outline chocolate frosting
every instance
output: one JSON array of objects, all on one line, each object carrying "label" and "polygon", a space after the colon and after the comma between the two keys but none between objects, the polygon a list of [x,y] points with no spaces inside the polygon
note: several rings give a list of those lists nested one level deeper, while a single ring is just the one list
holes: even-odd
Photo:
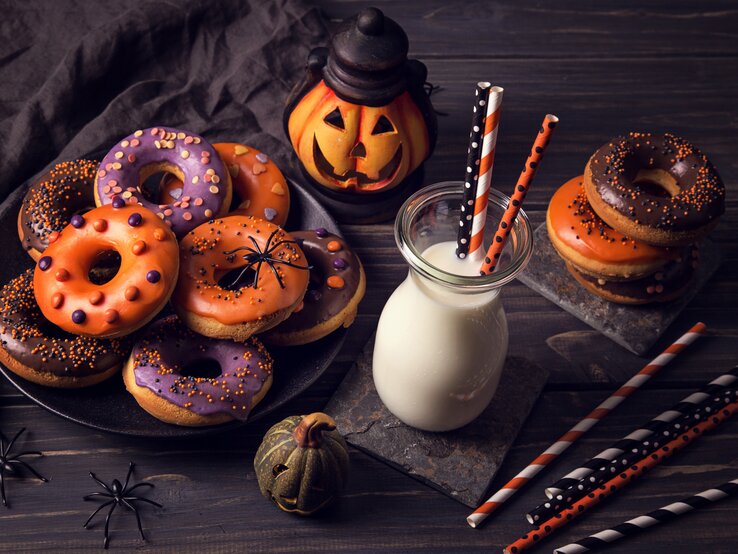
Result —
[{"label": "chocolate frosting", "polygon": [[572,273],[576,272],[577,277],[592,284],[595,288],[623,297],[645,300],[659,301],[660,297],[666,297],[674,291],[687,286],[692,279],[699,262],[699,249],[694,246],[687,250],[687,256],[668,262],[661,270],[647,277],[628,281],[610,281],[588,275],[578,270],[567,263],[567,269]]},{"label": "chocolate frosting", "polygon": [[48,237],[51,232],[58,232],[68,225],[72,216],[77,213],[83,213],[95,207],[94,192],[94,181],[98,162],[83,159],[58,163],[31,185],[25,195],[20,212],[20,222],[24,250],[34,249],[43,252],[49,244]]},{"label": "chocolate frosting", "polygon": [[[687,231],[702,227],[724,212],[725,189],[721,179],[706,155],[687,141],[669,133],[662,135],[632,132],[627,135],[614,138],[595,152],[590,159],[588,166],[592,182],[603,201],[625,216],[637,223],[670,231]],[[655,194],[634,182],[640,170],[650,170],[662,169],[674,178],[680,192],[672,197]]]},{"label": "chocolate frosting", "polygon": [[41,313],[34,296],[33,283],[33,270],[29,269],[5,285],[0,293],[0,339],[2,346],[10,356],[24,365],[38,371],[64,377],[85,377],[106,371],[115,365],[123,362],[128,353],[130,344],[127,339],[99,339],[68,334],[46,320]]},{"label": "chocolate frosting", "polygon": [[[136,131],[118,143],[101,161],[96,184],[99,199],[103,205],[111,203],[114,197],[121,196],[129,203],[138,203],[151,210],[170,225],[175,234],[179,237],[223,212],[230,182],[230,177],[221,159],[213,147],[200,136],[182,130],[165,127],[155,127]],[[169,164],[178,168],[182,172],[183,184],[178,200],[170,204],[156,204],[145,199],[138,188],[140,172],[153,164]]]},{"label": "chocolate frosting", "polygon": [[[335,316],[344,309],[355,294],[360,282],[361,274],[361,265],[357,257],[342,238],[330,233],[324,227],[309,231],[299,231],[291,233],[300,246],[310,266],[310,279],[302,307],[297,310],[285,321],[274,329],[276,333],[291,333],[309,329]],[[334,286],[343,283],[341,287]]]},{"label": "chocolate frosting", "polygon": [[[134,347],[132,354],[136,384],[147,388],[158,396],[180,407],[201,415],[226,413],[239,420],[246,420],[252,408],[252,401],[272,372],[272,360],[264,346],[254,337],[244,343],[208,338],[195,333],[188,328],[175,316],[169,316],[152,325]],[[220,365],[221,374],[216,377],[198,377],[182,375],[182,370],[196,361],[214,360]]]}]

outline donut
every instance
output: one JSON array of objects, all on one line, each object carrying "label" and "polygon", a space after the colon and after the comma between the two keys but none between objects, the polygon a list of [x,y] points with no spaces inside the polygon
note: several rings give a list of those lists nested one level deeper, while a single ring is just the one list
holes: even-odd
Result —
[{"label": "donut", "polygon": [[583,184],[583,179],[581,175],[568,181],[555,192],[549,204],[546,216],[546,223],[549,237],[554,247],[562,258],[580,271],[596,278],[604,278],[608,280],[628,280],[652,274],[660,269],[671,260],[678,258],[682,250],[657,247],[629,238],[610,227],[593,211],[588,201]]},{"label": "donut", "polygon": [[291,236],[279,227],[261,219],[242,215],[234,215],[206,223],[187,234],[180,242],[180,268],[177,286],[172,297],[173,307],[185,324],[198,333],[215,338],[229,338],[240,341],[275,326],[288,317],[301,302],[308,285],[309,269],[304,255]]},{"label": "donut", "polygon": [[579,271],[569,263],[566,264],[568,271],[585,289],[609,301],[621,304],[637,305],[658,302],[666,302],[677,299],[685,293],[693,282],[695,271],[699,264],[699,253],[696,247],[688,249],[689,254],[683,258],[668,262],[663,269],[649,276],[629,281],[610,281],[588,275]]},{"label": "donut", "polygon": [[11,371],[29,381],[42,385],[59,388],[78,388],[90,386],[104,381],[117,373],[128,355],[129,345],[125,339],[100,339],[67,334],[50,323],[43,317],[34,297],[33,270],[29,269],[5,285],[0,292],[0,362]]},{"label": "donut", "polygon": [[[136,131],[118,143],[102,160],[96,177],[95,200],[98,206],[110,204],[115,196],[120,196],[130,204],[138,204],[150,210],[167,223],[179,238],[199,225],[213,218],[226,213],[231,203],[232,191],[230,174],[212,146],[201,137],[192,133],[167,127],[155,127]],[[160,204],[147,199],[140,186],[148,177],[160,172],[172,173],[183,183],[178,200],[169,204]]]},{"label": "donut", "polygon": [[[98,337],[114,337],[129,334],[149,322],[167,302],[175,285],[178,272],[179,252],[175,236],[166,224],[148,210],[138,205],[127,205],[122,198],[115,198],[112,204],[96,208],[85,214],[72,217],[70,223],[48,247],[37,263],[34,274],[35,297],[44,316],[51,322],[70,333]],[[90,272],[102,255],[115,252],[120,258],[120,266],[114,277],[105,283],[95,283],[90,280]]]},{"label": "donut", "polygon": [[288,319],[266,333],[263,337],[265,341],[278,345],[298,345],[312,342],[324,337],[341,326],[348,327],[354,322],[358,306],[365,293],[365,274],[360,260],[341,237],[330,233],[324,227],[309,231],[300,231],[291,233],[302,249],[310,266],[310,281],[303,302]]},{"label": "donut", "polygon": [[599,216],[613,228],[630,237],[657,246],[674,246],[691,244],[706,236],[715,226],[725,207],[725,188],[716,170],[705,155],[686,140],[669,133],[658,135],[631,132],[627,135],[614,138],[595,152],[587,163],[584,175],[585,190],[590,203]]},{"label": "donut", "polygon": [[272,384],[272,360],[264,346],[255,337],[242,342],[209,338],[197,334],[188,328],[175,316],[170,316],[153,324],[135,344],[123,371],[124,384],[142,408],[153,416],[167,423],[186,426],[200,426],[220,424],[233,420],[245,421],[251,411],[266,394]]},{"label": "donut", "polygon": [[[278,167],[267,155],[252,147],[237,143],[214,143],[214,147],[227,167],[232,179],[233,193],[230,214],[249,215],[267,220],[276,225],[283,226],[287,220],[290,204],[290,193],[286,179]],[[163,179],[160,187],[164,198],[171,198],[173,193],[178,194],[183,182],[170,174]]]},{"label": "donut", "polygon": [[84,213],[95,207],[94,182],[98,165],[96,161],[81,159],[79,160],[61,162],[30,184],[22,202],[18,217],[18,232],[23,247],[34,260],[38,260],[48,245],[50,236],[61,231],[69,222],[72,215]]}]

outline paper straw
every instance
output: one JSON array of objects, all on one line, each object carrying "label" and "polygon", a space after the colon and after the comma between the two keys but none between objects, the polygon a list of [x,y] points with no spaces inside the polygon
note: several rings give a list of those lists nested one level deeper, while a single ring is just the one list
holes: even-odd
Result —
[{"label": "paper straw", "polygon": [[705,421],[694,426],[653,453],[640,460],[565,510],[545,522],[509,545],[504,550],[504,554],[517,554],[535,545],[543,538],[548,536],[597,504],[615,493],[626,485],[688,445],[703,434],[715,428],[733,415],[738,408],[738,402],[733,402]]},{"label": "paper straw", "polygon": [[546,489],[545,493],[548,498],[553,498],[578,483],[597,469],[640,443],[646,438],[665,429],[670,423],[690,412],[715,395],[723,392],[738,383],[738,366],[730,371],[711,381],[699,390],[691,394],[669,409],[655,417],[643,427],[631,433],[607,449],[598,454],[578,468],[572,471]]},{"label": "paper straw", "polygon": [[607,462],[581,481],[537,507],[526,516],[529,522],[533,524],[551,517],[570,506],[574,502],[580,499],[633,463],[657,450],[660,446],[676,437],[694,424],[707,418],[718,411],[724,406],[736,401],[738,397],[738,390],[724,390],[724,394],[714,397],[709,404],[703,405],[691,413],[686,414],[671,424],[669,428],[663,431],[656,437],[649,437],[612,460]]},{"label": "paper straw", "polygon": [[473,217],[474,200],[477,188],[480,168],[480,158],[482,150],[482,139],[489,89],[491,84],[487,82],[479,82],[476,86],[468,150],[462,202],[460,208],[460,217],[456,253],[459,258],[465,258],[469,250],[469,246]]},{"label": "paper straw", "polygon": [[467,523],[474,528],[478,527],[489,515],[495,511],[529,481],[560,455],[573,443],[593,427],[624,400],[632,394],[675,357],[679,353],[703,334],[706,328],[705,324],[700,322],[695,325],[654,359],[561,437],[535,459],[515,477],[494,494],[476,510],[467,517]]},{"label": "paper straw", "polygon": [[505,245],[511,229],[520,210],[525,197],[540,164],[551,136],[559,120],[555,115],[547,114],[544,118],[529,155],[522,170],[513,194],[499,224],[480,270],[481,275],[492,273],[496,267],[497,263]]},{"label": "paper straw", "polygon": [[554,550],[554,554],[578,554],[604,547],[622,538],[634,535],[648,528],[671,521],[689,512],[738,494],[738,478],[728,482],[665,506],[641,516],[636,517],[614,527],[604,530],[572,543]]},{"label": "paper straw", "polygon": [[473,210],[473,216],[469,246],[469,254],[472,255],[479,250],[484,247],[484,236],[488,198],[492,175],[501,110],[501,105],[504,89],[498,86],[493,86],[489,90],[487,109],[479,170],[479,176]]}]

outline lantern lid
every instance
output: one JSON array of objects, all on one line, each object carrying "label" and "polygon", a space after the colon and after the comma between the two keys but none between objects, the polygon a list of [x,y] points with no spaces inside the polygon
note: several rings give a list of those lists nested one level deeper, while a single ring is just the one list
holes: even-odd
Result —
[{"label": "lantern lid", "polygon": [[406,75],[407,69],[408,38],[403,29],[393,20],[385,16],[381,10],[371,7],[361,11],[355,16],[344,21],[332,39],[326,65],[323,71],[323,76],[329,87],[346,100],[367,105],[384,105],[407,89]]}]

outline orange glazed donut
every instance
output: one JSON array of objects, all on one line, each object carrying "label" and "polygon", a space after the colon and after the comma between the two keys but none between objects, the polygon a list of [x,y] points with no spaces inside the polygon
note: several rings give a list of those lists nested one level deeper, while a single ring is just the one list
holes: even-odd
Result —
[{"label": "orange glazed donut", "polygon": [[[153,318],[167,302],[176,283],[179,261],[179,252],[175,236],[168,226],[152,212],[140,206],[126,204],[122,198],[115,197],[112,203],[72,217],[70,223],[48,247],[38,262],[34,274],[34,287],[36,300],[44,316],[53,323],[70,333],[98,337],[114,337],[126,335],[140,328]],[[102,257],[113,251],[120,257],[120,267],[112,279],[100,285],[90,281],[90,271]]]},{"label": "orange glazed donut", "polygon": [[301,302],[306,291],[309,279],[309,268],[304,254],[292,237],[279,227],[261,219],[242,215],[234,215],[201,225],[186,235],[180,242],[180,264],[179,279],[172,299],[175,310],[188,327],[205,336],[243,341],[252,335],[275,326],[288,317]]}]

